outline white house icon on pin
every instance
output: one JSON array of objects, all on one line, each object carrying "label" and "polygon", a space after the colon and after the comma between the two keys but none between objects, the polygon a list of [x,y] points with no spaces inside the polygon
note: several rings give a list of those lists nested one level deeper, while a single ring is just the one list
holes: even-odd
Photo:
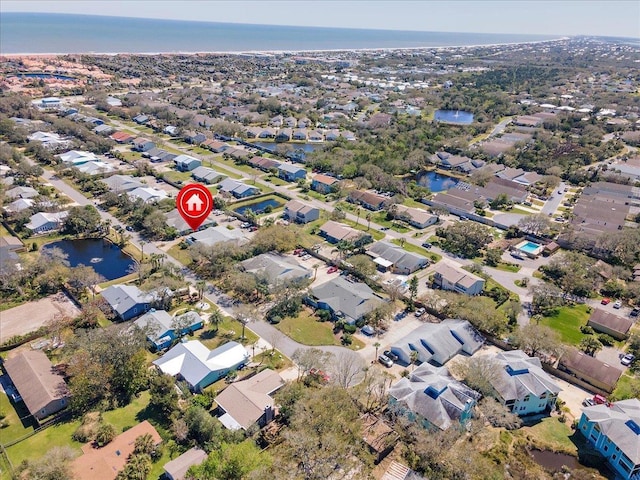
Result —
[{"label": "white house icon on pin", "polygon": [[202,210],[204,202],[200,197],[201,196],[197,193],[193,193],[190,198],[186,201],[188,211],[198,211]]}]

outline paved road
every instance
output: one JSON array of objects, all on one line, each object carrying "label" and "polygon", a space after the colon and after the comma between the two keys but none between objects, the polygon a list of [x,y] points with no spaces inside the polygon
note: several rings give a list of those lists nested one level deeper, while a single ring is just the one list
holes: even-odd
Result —
[{"label": "paved road", "polygon": [[502,133],[507,126],[511,123],[512,119],[511,117],[504,120],[503,120],[496,125],[489,134],[488,138],[495,136]]},{"label": "paved road", "polygon": [[565,190],[569,187],[563,182],[553,191],[551,199],[547,200],[541,210],[541,214],[542,213],[552,216],[563,202],[566,195]]}]

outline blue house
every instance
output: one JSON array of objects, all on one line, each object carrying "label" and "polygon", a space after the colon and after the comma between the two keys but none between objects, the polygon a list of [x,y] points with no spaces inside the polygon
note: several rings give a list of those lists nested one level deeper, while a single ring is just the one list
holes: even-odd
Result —
[{"label": "blue house", "polygon": [[290,182],[294,182],[300,179],[305,179],[307,174],[306,169],[292,164],[286,163],[281,163],[278,167],[278,176],[283,179]]},{"label": "blue house", "polygon": [[188,383],[193,391],[200,391],[209,385],[224,377],[229,373],[246,364],[250,360],[250,355],[243,345],[232,341],[225,344],[211,351],[199,341],[194,340],[177,344],[167,352],[159,359],[153,362],[163,373],[183,379]]},{"label": "blue house", "polygon": [[604,404],[584,408],[578,425],[578,429],[592,447],[605,457],[608,463],[620,477],[626,480],[640,480],[640,399],[632,399],[615,402],[608,406]]},{"label": "blue house", "polygon": [[162,350],[169,347],[174,340],[202,328],[204,324],[203,320],[197,312],[189,311],[173,318],[164,310],[158,310],[152,309],[147,313],[133,322],[146,333],[147,338],[154,350]]},{"label": "blue house", "polygon": [[389,406],[403,414],[413,421],[419,422],[425,428],[437,428],[444,431],[452,426],[460,425],[464,426],[472,417],[473,409],[481,395],[477,392],[452,378],[445,367],[436,367],[424,362],[407,378],[403,378],[391,387],[389,391]]},{"label": "blue house", "polygon": [[129,320],[149,311],[153,297],[151,294],[145,293],[134,286],[128,285],[113,285],[102,291],[102,295],[118,318],[124,321]]},{"label": "blue house", "polygon": [[202,164],[201,160],[195,158],[188,155],[181,154],[174,158],[175,165],[177,170],[185,172],[186,171],[191,171],[198,167],[200,167]]}]

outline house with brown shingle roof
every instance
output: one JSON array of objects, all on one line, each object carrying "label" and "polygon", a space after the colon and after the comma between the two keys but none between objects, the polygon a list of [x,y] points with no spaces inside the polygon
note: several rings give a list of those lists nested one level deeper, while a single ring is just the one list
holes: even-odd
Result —
[{"label": "house with brown shingle roof", "polygon": [[349,195],[346,200],[352,203],[356,203],[361,205],[369,210],[376,211],[380,210],[389,202],[389,198],[367,191],[354,190],[349,193]]},{"label": "house with brown shingle roof", "polygon": [[613,391],[622,373],[621,370],[584,353],[576,349],[570,349],[561,356],[558,366],[559,370],[569,373],[601,390],[608,392]]},{"label": "house with brown shingle roof", "polygon": [[595,330],[609,335],[620,340],[625,339],[630,329],[634,322],[631,319],[623,317],[599,308],[596,308],[589,318],[587,325],[592,327]]},{"label": "house with brown shingle roof", "polygon": [[276,413],[272,395],[286,383],[278,373],[270,369],[266,369],[248,379],[231,384],[218,395],[215,400],[222,414],[219,418],[222,424],[230,430],[247,429],[257,422],[261,427],[272,421]]},{"label": "house with brown shingle roof", "polygon": [[311,189],[320,193],[326,194],[331,192],[339,181],[337,178],[326,175],[320,174],[316,174],[312,180]]},{"label": "house with brown shingle roof", "polygon": [[328,221],[320,227],[320,233],[325,239],[331,243],[337,243],[341,241],[351,241],[355,243],[359,246],[372,242],[372,236],[369,234],[356,229],[344,224],[330,220]]},{"label": "house with brown shingle roof", "polygon": [[32,416],[39,421],[67,407],[70,396],[67,386],[62,376],[56,372],[52,363],[42,351],[36,350],[26,350],[4,361],[4,368],[17,390]]}]

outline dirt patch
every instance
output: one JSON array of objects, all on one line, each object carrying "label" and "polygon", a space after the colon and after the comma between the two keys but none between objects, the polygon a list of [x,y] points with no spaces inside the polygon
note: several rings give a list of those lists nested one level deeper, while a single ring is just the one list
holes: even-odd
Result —
[{"label": "dirt patch", "polygon": [[66,295],[59,293],[40,300],[31,302],[0,312],[0,343],[4,342],[11,337],[18,335],[23,335],[36,330],[54,318],[55,314],[63,314],[71,317],[75,317],[79,315],[80,311]]}]

